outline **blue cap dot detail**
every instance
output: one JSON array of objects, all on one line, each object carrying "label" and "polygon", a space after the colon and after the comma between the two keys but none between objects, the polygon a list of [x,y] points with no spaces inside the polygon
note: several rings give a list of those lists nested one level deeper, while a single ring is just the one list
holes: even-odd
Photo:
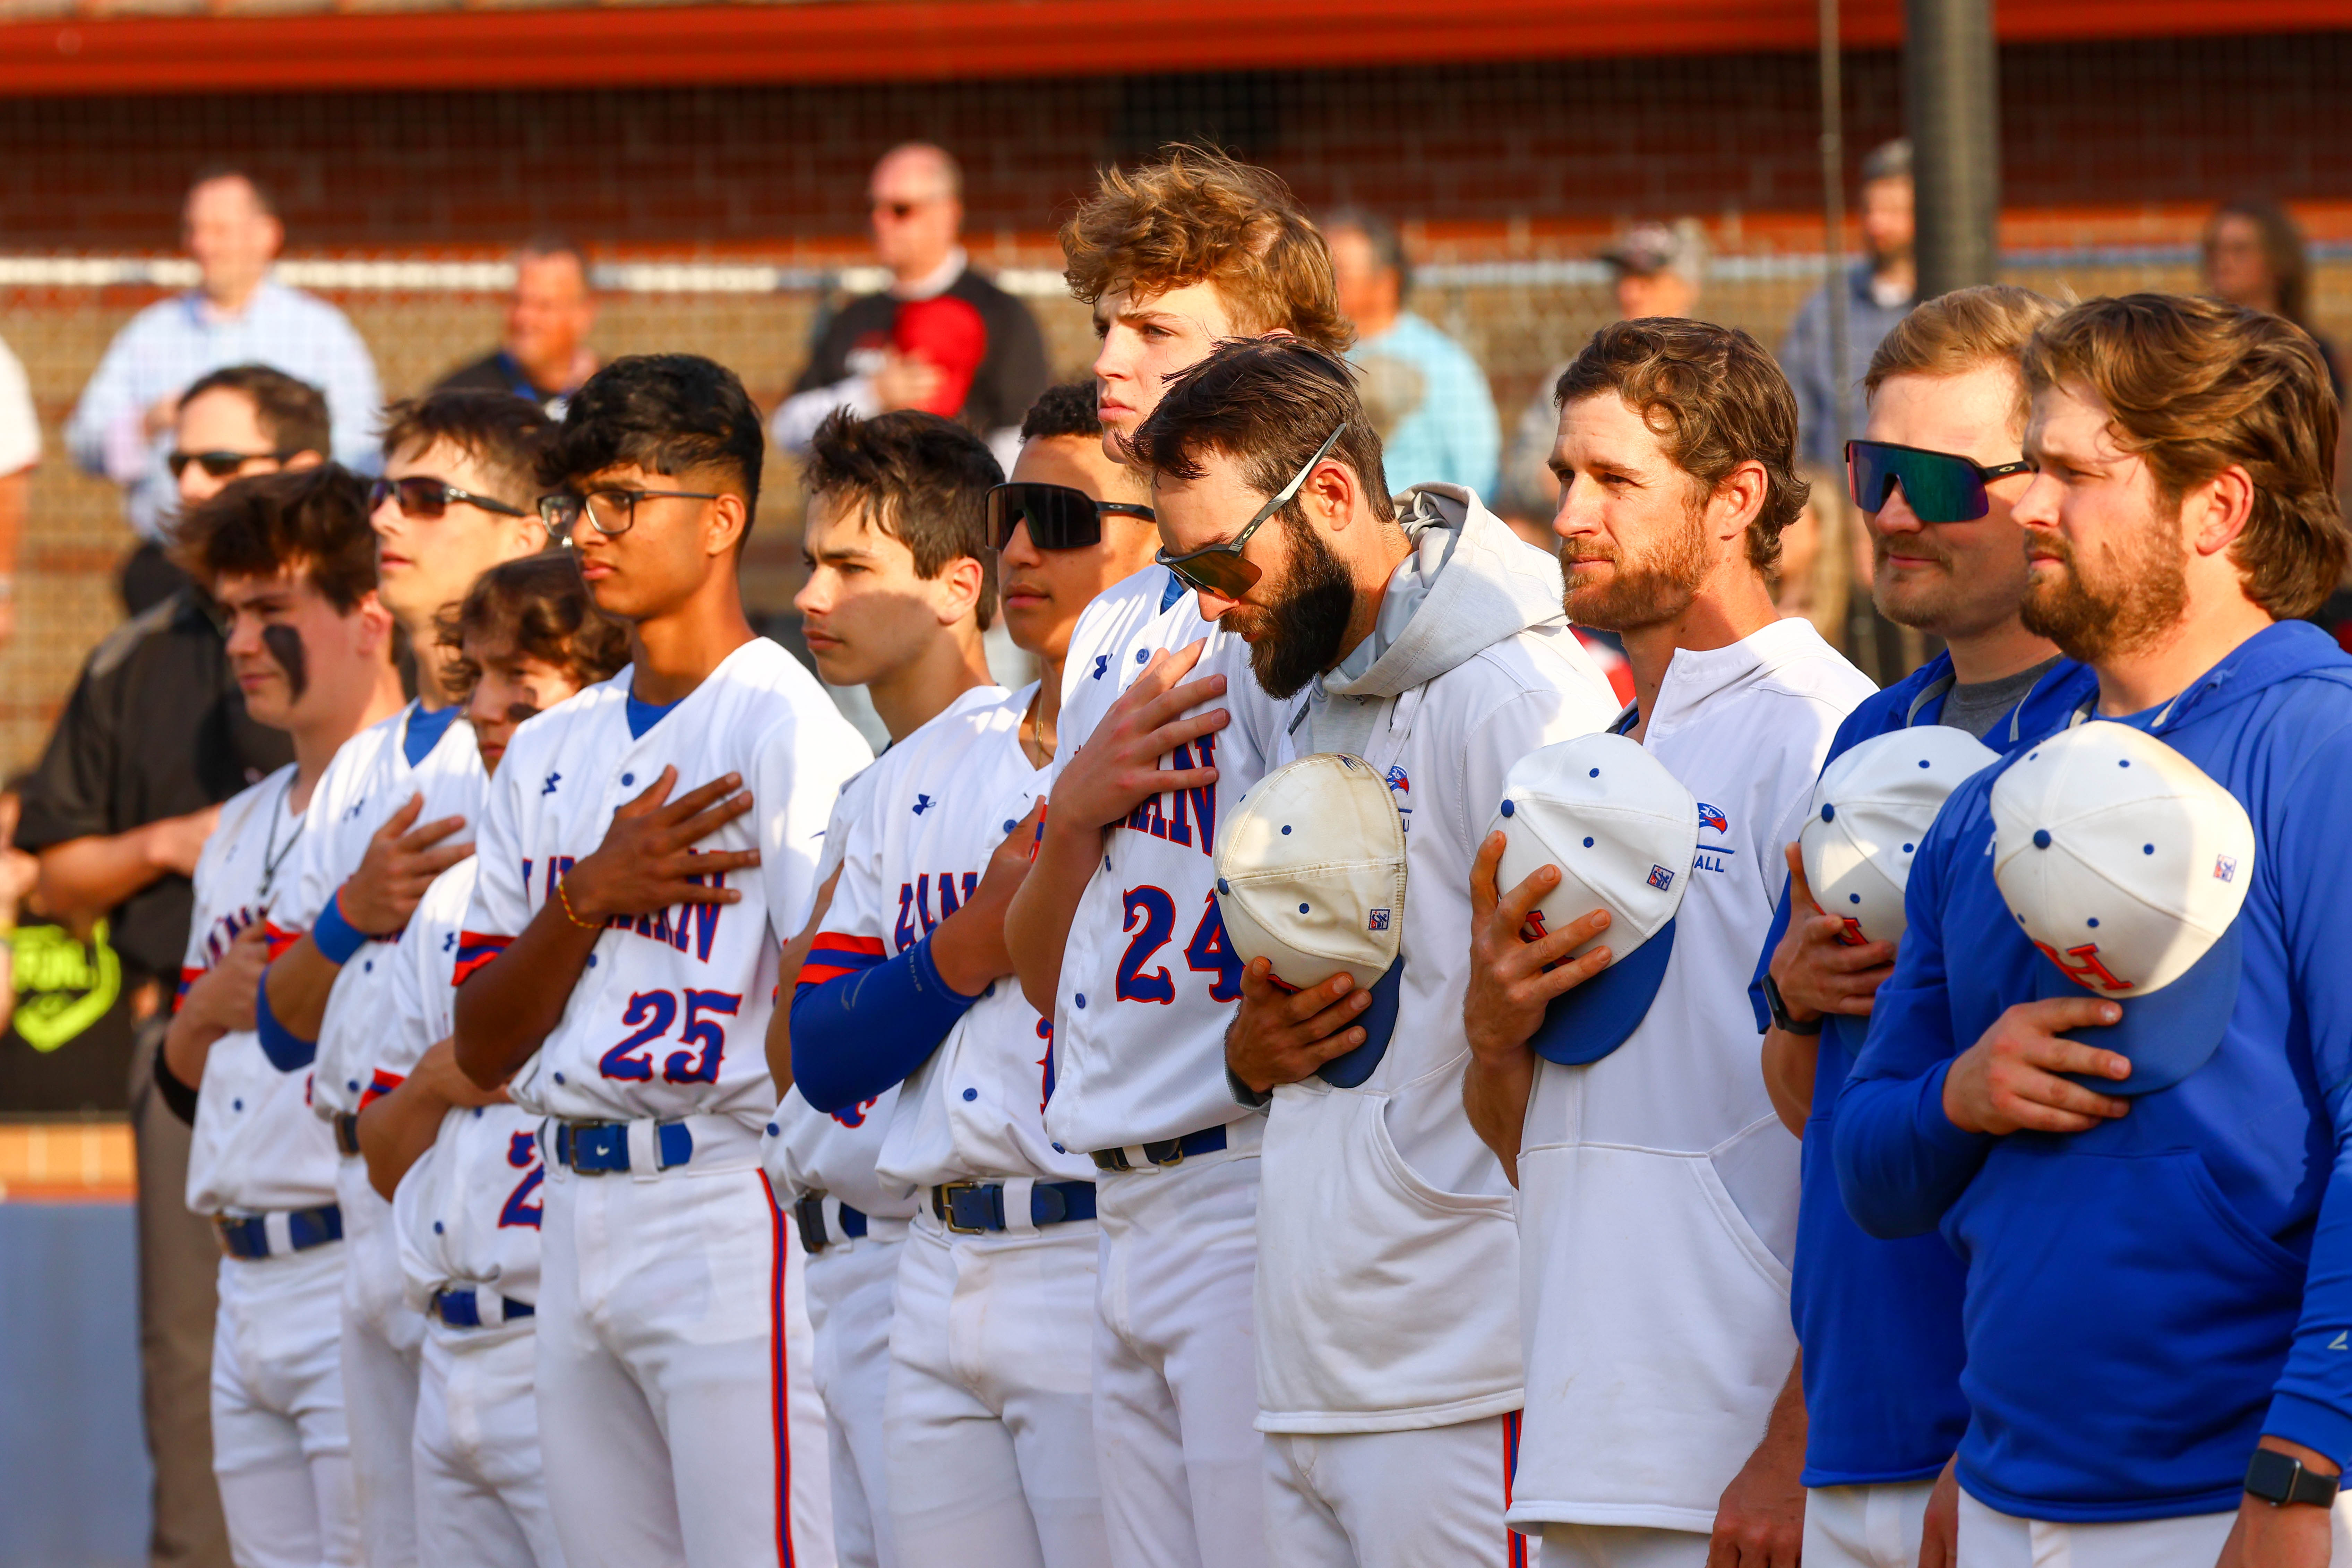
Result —
[{"label": "blue cap dot detail", "polygon": [[1056,1142],[1051,1144],[1051,1146],[1055,1153],[1066,1153],[1067,1152],[1065,1146]]},{"label": "blue cap dot detail", "polygon": [[1074,998],[1076,1006],[1083,1011],[1087,1005],[1087,999],[1084,994],[1076,994]]},{"label": "blue cap dot detail", "polygon": [[1582,839],[1582,846],[1586,847],[1593,847],[1595,841],[1593,837],[1588,836]]},{"label": "blue cap dot detail", "polygon": [[1853,894],[1850,894],[1850,902],[1857,905],[1862,901],[1858,893]]},{"label": "blue cap dot detail", "polygon": [[1927,759],[1921,759],[1917,764],[1919,768],[1925,770],[1930,767],[1930,761]]},{"label": "blue cap dot detail", "polygon": [[622,776],[621,782],[625,786],[634,785],[635,776],[633,773],[625,773]]},{"label": "blue cap dot detail", "polygon": [[233,1100],[232,1104],[234,1110],[240,1111],[244,1109],[244,1103],[241,1098]]},{"label": "blue cap dot detail", "polygon": [[1298,912],[1303,915],[1310,913],[1310,906],[1307,903],[1301,903],[1298,907]]},{"label": "blue cap dot detail", "polygon": [[1135,652],[1135,660],[1139,664],[1148,662],[1148,651],[1144,648],[1139,647]]},{"label": "blue cap dot detail", "polygon": [[443,1222],[436,1220],[434,1224],[434,1231],[436,1235],[445,1234],[445,1226]]},{"label": "blue cap dot detail", "polygon": [[564,1074],[559,1071],[552,1075],[553,1081],[560,1085],[567,1082]]},{"label": "blue cap dot detail", "polygon": [[2147,856],[2152,856],[2155,851],[2155,846],[2151,843],[2143,846],[2143,854]]},{"label": "blue cap dot detail", "polygon": [[1217,890],[1222,894],[1230,894],[1231,889],[1227,879],[1221,877],[1217,879]]},{"label": "blue cap dot detail", "polygon": [[1589,777],[1597,778],[1600,773],[1600,770],[1596,766],[1589,771]]},{"label": "blue cap dot detail", "polygon": [[587,966],[591,968],[596,967],[598,962],[597,955],[593,952],[589,956],[587,962]]},{"label": "blue cap dot detail", "polygon": [[1505,817],[1512,817],[1515,814],[1516,808],[1515,804],[1512,800],[1506,798],[1499,804],[1499,814]]},{"label": "blue cap dot detail", "polygon": [[2036,829],[2032,836],[2032,843],[2038,848],[2046,849],[2051,847],[2053,840],[2048,829]]},{"label": "blue cap dot detail", "polygon": [[1907,853],[1915,852],[1916,846],[1912,843],[1905,843],[1903,846],[1903,852]]},{"label": "blue cap dot detail", "polygon": [[2127,768],[2131,765],[2131,762],[2127,759],[2123,759],[2118,761],[2118,766],[2122,768]]},{"label": "blue cap dot detail", "polygon": [[774,1137],[780,1134],[779,1123],[772,1122],[766,1124],[765,1130],[768,1136]]},{"label": "blue cap dot detail", "polygon": [[356,1092],[360,1089],[360,1083],[356,1080],[347,1080],[347,1088],[350,1091]]},{"label": "blue cap dot detail", "polygon": [[1833,804],[1826,803],[1821,807],[1820,816],[1821,820],[1827,822],[1834,819],[1835,810]]},{"label": "blue cap dot detail", "polygon": [[962,1092],[961,1098],[967,1102],[976,1101],[978,1095],[976,1088],[968,1087]]},{"label": "blue cap dot detail", "polygon": [[2095,929],[2099,926],[2100,922],[2098,919],[2095,917],[2088,919],[2087,923],[2088,927]]},{"label": "blue cap dot detail", "polygon": [[1289,836],[1293,832],[1292,827],[1288,825],[1284,825],[1281,829],[1281,833],[1285,836]]}]

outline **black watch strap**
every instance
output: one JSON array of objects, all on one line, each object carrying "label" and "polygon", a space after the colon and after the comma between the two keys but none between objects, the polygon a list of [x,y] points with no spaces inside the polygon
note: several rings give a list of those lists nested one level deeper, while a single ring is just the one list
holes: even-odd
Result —
[{"label": "black watch strap", "polygon": [[2340,1479],[2308,1470],[2299,1460],[2288,1455],[2257,1447],[2249,1462],[2243,1488],[2252,1496],[2276,1505],[2308,1504],[2324,1508],[2332,1507],[2337,1494]]},{"label": "black watch strap", "polygon": [[1818,1017],[1809,1022],[1801,1022],[1792,1018],[1776,982],[1769,972],[1763,976],[1762,986],[1775,1026],[1788,1033],[1802,1036],[1818,1036],[1822,1032],[1823,1019]]}]

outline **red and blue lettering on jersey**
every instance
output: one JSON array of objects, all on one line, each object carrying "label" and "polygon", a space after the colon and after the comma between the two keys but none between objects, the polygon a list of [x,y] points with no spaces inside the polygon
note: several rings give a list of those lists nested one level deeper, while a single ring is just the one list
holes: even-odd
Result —
[{"label": "red and blue lettering on jersey", "polygon": [[[211,1047],[202,1078],[185,1191],[191,1209],[207,1215],[299,1209],[335,1201],[336,1154],[330,1131],[310,1109],[310,1072],[280,1073],[268,1060],[253,1031],[225,1035]],[[239,933],[268,921],[275,900],[290,879],[284,854],[298,832],[309,831],[307,815],[291,809],[296,768],[289,764],[227,802],[196,866],[190,935],[180,980],[183,994],[228,952]]]},{"label": "red and blue lettering on jersey", "polygon": [[695,847],[706,852],[760,850],[761,866],[723,879],[739,903],[682,906],[610,922],[569,993],[562,1018],[513,1085],[518,1099],[547,1114],[592,1121],[727,1114],[762,1127],[776,1101],[761,1047],[776,989],[777,951],[807,918],[826,817],[843,784],[870,759],[870,752],[806,670],[774,643],[757,638],[738,648],[694,690],[638,735],[626,714],[631,669],[520,725],[502,762],[478,845],[478,881],[457,942],[460,981],[498,962],[503,948],[551,900],[572,866],[599,848],[616,809],[641,795],[669,767],[680,795],[730,773],[740,774],[754,806]]}]

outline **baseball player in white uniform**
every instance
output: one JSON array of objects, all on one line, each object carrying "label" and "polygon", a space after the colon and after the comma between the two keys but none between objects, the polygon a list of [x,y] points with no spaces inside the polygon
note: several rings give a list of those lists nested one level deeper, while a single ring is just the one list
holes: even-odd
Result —
[{"label": "baseball player in white uniform", "polygon": [[[456,1068],[452,1041],[455,965],[479,863],[469,857],[438,877],[420,902],[396,953],[392,1027],[380,1033],[387,1058],[416,1064],[359,1113],[358,1137],[374,1190],[391,1198],[406,1305],[426,1319],[414,1450],[419,1550],[423,1562],[481,1563],[495,1568],[561,1568],[563,1560],[547,1502],[538,1438],[531,1318],[536,1309],[543,1171],[536,1112],[474,1085]],[[625,632],[594,611],[571,560],[543,554],[491,568],[468,593],[455,627],[470,690],[466,711],[487,770],[493,773],[520,722],[611,675],[626,658]]]},{"label": "baseball player in white uniform", "polygon": [[[1199,609],[1249,644],[1253,689],[1228,700],[1276,708],[1283,754],[1341,752],[1369,763],[1400,809],[1408,878],[1392,993],[1318,974],[1276,978],[1262,955],[1239,975],[1242,1002],[1226,1047],[1236,1099],[1265,1110],[1256,1304],[1259,1429],[1266,1434],[1268,1547],[1276,1562],[1343,1567],[1523,1562],[1524,1543],[1504,1526],[1521,1398],[1514,1205],[1504,1170],[1460,1114],[1468,868],[1511,765],[1528,751],[1602,729],[1617,705],[1561,612],[1559,566],[1455,486],[1421,487],[1392,503],[1382,474],[1380,441],[1343,361],[1291,338],[1230,342],[1173,381],[1132,444],[1154,475],[1164,561],[1196,591]],[[1328,824],[1299,822],[1297,834],[1329,833]]]},{"label": "baseball player in white uniform", "polygon": [[[1267,1562],[1253,1346],[1258,1118],[1234,1101],[1224,1084],[1223,1040],[1240,987],[1213,900],[1210,855],[1217,816],[1264,772],[1278,738],[1211,704],[1250,679],[1245,644],[1204,624],[1157,566],[1107,591],[1079,620],[1066,670],[1053,795],[1035,862],[1006,916],[1006,940],[1027,997],[1054,1024],[1057,1079],[1046,1122],[1053,1140],[1096,1159],[1100,1247],[1094,1384],[1099,1470],[1112,1561],[1125,1568],[1244,1568]],[[1322,239],[1277,176],[1214,154],[1182,149],[1147,167],[1111,172],[1062,231],[1073,290],[1093,307],[1102,347],[1094,365],[1105,452],[1116,458],[1171,375],[1230,336],[1286,331],[1336,352],[1349,342]]]},{"label": "baseball player in white uniform", "polygon": [[[897,746],[975,688],[993,691],[982,639],[990,587],[976,517],[963,518],[942,497],[972,489],[974,500],[1000,475],[966,434],[932,416],[905,412],[865,422],[845,416],[826,421],[814,435],[803,479],[811,492],[802,536],[808,579],[794,600],[817,670],[834,687],[865,686]],[[835,1546],[842,1568],[887,1568],[898,1562],[888,1513],[884,1412],[898,1255],[919,1196],[909,1184],[880,1181],[874,1165],[898,1093],[895,1084],[827,1112],[814,1108],[793,1082],[788,1006],[777,1006],[768,1028],[768,1056],[776,1083],[787,1085],[763,1140],[763,1163],[806,1253],[806,1293],[814,1339],[812,1374],[828,1416]],[[851,830],[868,812],[872,768],[846,784],[833,809],[817,872],[819,890],[809,926],[782,952],[779,973],[796,978],[821,928]]]},{"label": "baseball player in white uniform", "polygon": [[542,549],[546,532],[532,510],[532,468],[551,426],[538,405],[503,393],[446,393],[389,409],[384,437],[385,474],[371,487],[383,603],[403,623],[418,664],[419,699],[349,743],[320,784],[318,827],[307,838],[276,926],[302,939],[271,966],[261,1033],[275,1062],[291,1071],[315,1066],[312,1110],[330,1122],[343,1160],[336,1179],[347,1232],[343,1352],[354,1468],[371,1568],[398,1568],[416,1563],[412,1445],[423,1320],[404,1304],[388,1204],[369,1185],[356,1142],[354,1116],[367,1100],[397,1083],[414,1059],[383,1048],[401,931],[429,881],[468,850],[454,839],[479,816],[485,780],[475,742],[446,682],[456,651],[441,644],[436,620],[488,566]]},{"label": "baseball player in white uniform", "polygon": [[1472,1121],[1519,1184],[1528,1405],[1510,1521],[1543,1540],[1546,1563],[1694,1567],[1718,1559],[1792,1568],[1802,1542],[1802,1409],[1788,1308],[1800,1147],[1777,1119],[1760,1078],[1745,980],[1778,900],[1788,821],[1806,802],[1834,730],[1871,685],[1801,620],[1777,619],[1764,574],[1804,494],[1793,473],[1795,403],[1779,369],[1747,333],[1699,322],[1646,319],[1603,328],[1561,377],[1562,432],[1551,463],[1565,485],[1559,520],[1570,616],[1622,633],[1638,697],[1616,725],[1664,763],[1697,800],[1694,863],[1652,873],[1689,879],[1655,995],[1617,1049],[1580,1066],[1539,1059],[1529,1047],[1550,1000],[1601,971],[1610,948],[1559,963],[1607,927],[1599,910],[1538,935],[1522,925],[1561,873],[1548,866],[1497,895],[1500,834],[1490,837],[1473,869],[1472,973],[1464,1014],[1474,1058],[1465,1098]]},{"label": "baseball player in white uniform", "polygon": [[191,1209],[214,1218],[223,1251],[211,1386],[215,1465],[233,1551],[240,1568],[302,1568],[362,1562],[339,1351],[344,1228],[330,1131],[309,1110],[310,1073],[283,1073],[266,1058],[253,1026],[273,908],[285,897],[299,847],[318,826],[317,786],[338,746],[400,703],[390,616],[378,603],[361,480],[331,467],[243,481],[194,510],[182,527],[182,551],[231,616],[227,650],[253,718],[292,735],[297,760],[227,802],[196,867],[194,907],[179,1005],[156,1063],[159,1089],[195,1127],[186,1190]]},{"label": "baseball player in white uniform", "polygon": [[520,729],[508,750],[477,847],[482,868],[460,950],[456,1055],[478,1085],[514,1082],[516,1099],[548,1111],[536,1389],[548,1489],[566,1560],[575,1568],[681,1562],[698,1568],[831,1560],[825,1443],[793,1415],[823,1409],[789,1360],[793,1248],[759,1164],[759,1136],[778,1099],[761,1051],[782,942],[806,919],[823,825],[842,784],[871,756],[811,675],[744,621],[736,562],[758,489],[763,438],[758,413],[731,372],[694,355],[617,359],[576,394],[544,467],[551,527],[571,544],[599,608],[631,626],[632,666]]},{"label": "baseball player in white uniform", "polygon": [[975,689],[896,747],[870,771],[867,809],[852,828],[842,877],[794,1005],[796,1084],[822,1108],[859,1103],[885,1083],[904,1080],[883,1145],[879,1173],[928,1194],[900,1262],[887,1397],[893,1527],[904,1563],[1087,1568],[1106,1562],[1090,1396],[1097,1237],[1093,1164],[1049,1139],[1042,1118],[1056,1085],[1053,1030],[1014,985],[1001,936],[1003,901],[1025,871],[1060,706],[1063,668],[1079,610],[1108,583],[1126,578],[1157,542],[1143,504],[1135,478],[1101,455],[1090,387],[1057,388],[1033,411],[1013,482],[958,505],[976,538],[996,548],[1013,641],[1043,662],[1042,679],[1018,693]]}]

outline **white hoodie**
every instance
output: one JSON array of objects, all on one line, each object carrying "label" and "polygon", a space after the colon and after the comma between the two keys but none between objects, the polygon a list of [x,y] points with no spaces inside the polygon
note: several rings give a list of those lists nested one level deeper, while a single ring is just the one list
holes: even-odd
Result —
[{"label": "white hoodie", "polygon": [[1316,1078],[1276,1090],[1264,1136],[1256,1300],[1260,1430],[1289,1433],[1368,1432],[1435,1426],[1496,1415],[1521,1405],[1517,1233],[1508,1181],[1462,1111],[1470,864],[1496,809],[1507,769],[1529,750],[1605,728],[1619,710],[1606,680],[1566,624],[1558,562],[1522,541],[1458,486],[1425,485],[1406,493],[1402,519],[1415,549],[1391,579],[1374,632],[1297,704],[1288,740],[1294,754],[1349,751],[1387,776],[1408,825],[1403,973],[1395,1026],[1384,1057],[1360,1088],[1340,1090]]},{"label": "white hoodie", "polygon": [[1527,1113],[1519,1165],[1528,1405],[1508,1521],[1528,1527],[1553,1521],[1709,1531],[1722,1491],[1755,1448],[1796,1353],[1789,1308],[1801,1145],[1777,1121],[1762,1082],[1748,984],[1784,878],[1782,849],[1839,723],[1873,687],[1802,619],[1782,619],[1727,647],[1673,655],[1643,742],[1702,803],[1698,845],[1661,988],[1643,1023],[1616,1052],[1587,1067],[1541,1064]]}]

